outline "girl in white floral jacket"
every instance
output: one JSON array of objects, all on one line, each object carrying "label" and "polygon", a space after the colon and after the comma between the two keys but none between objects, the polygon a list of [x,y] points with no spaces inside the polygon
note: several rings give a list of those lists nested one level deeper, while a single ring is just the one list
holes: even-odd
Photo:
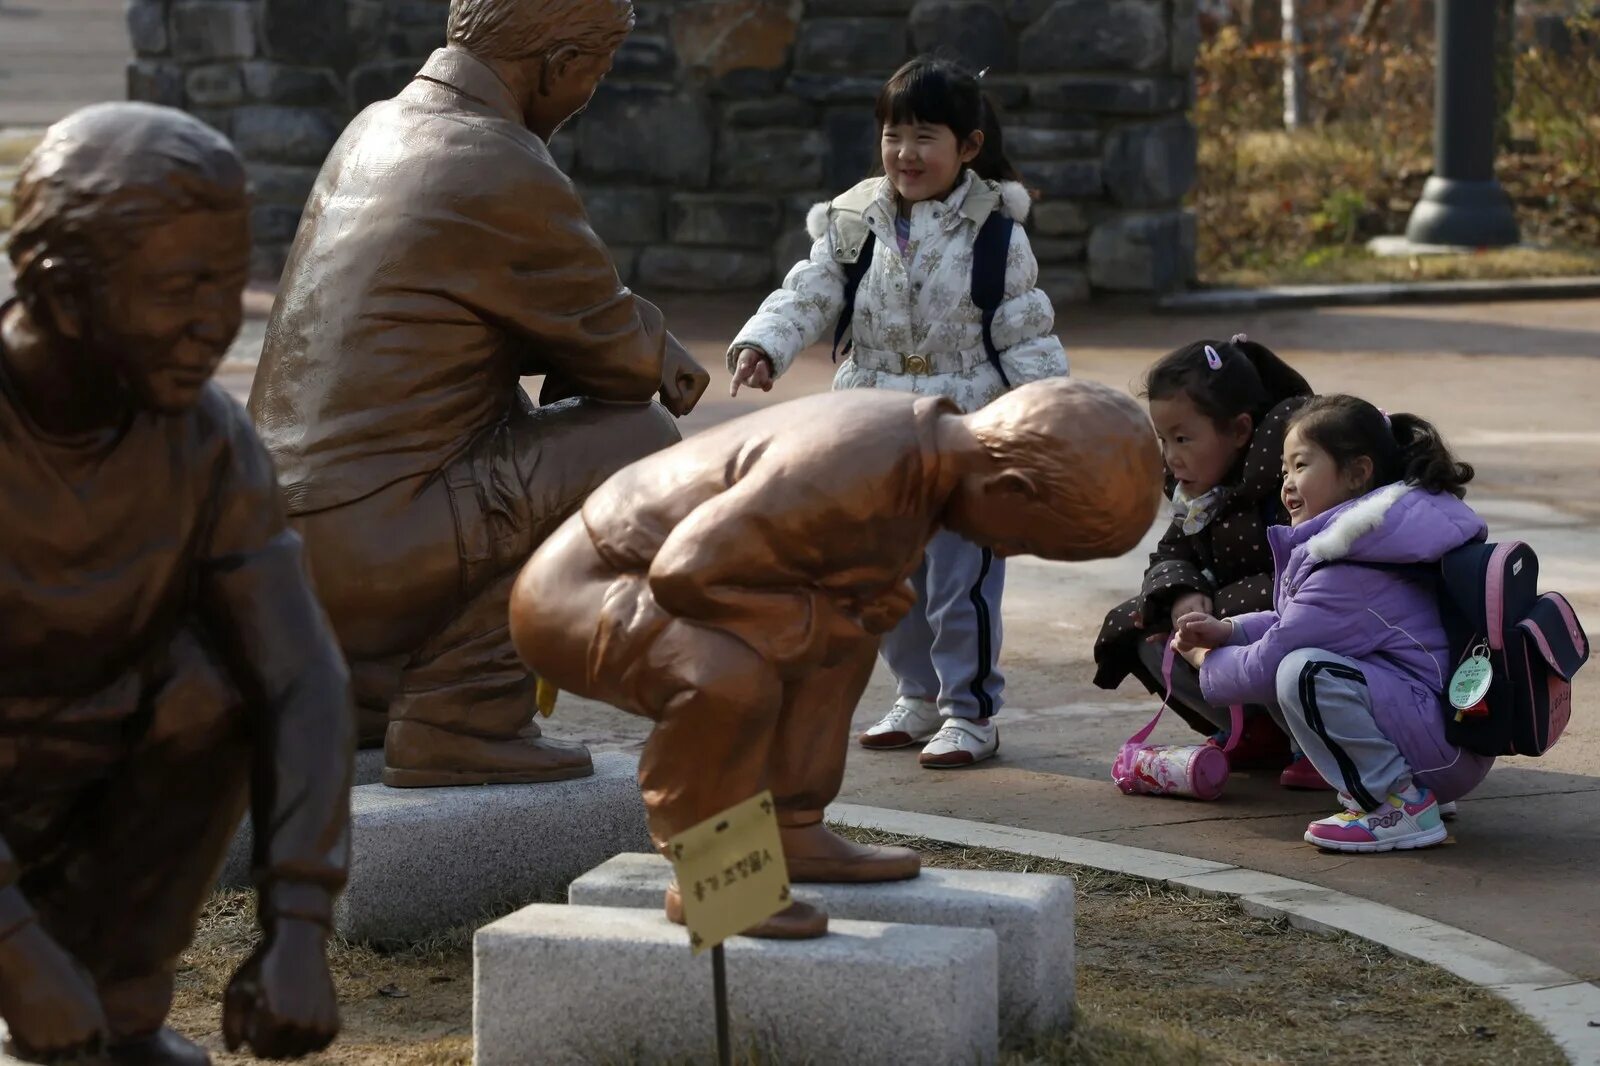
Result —
[{"label": "girl in white floral jacket", "polygon": [[[1004,153],[1000,129],[975,77],[947,61],[919,57],[905,65],[885,84],[876,105],[884,173],[811,210],[807,224],[815,245],[740,332],[728,351],[734,396],[742,385],[768,390],[801,351],[832,335],[846,304],[846,272],[872,234],[872,259],[859,283],[849,327],[850,347],[835,376],[834,388],[878,387],[948,397],[967,412],[979,408],[1012,387],[1069,371],[1048,297],[1037,287],[1038,267],[1021,224],[1012,227],[1002,294],[989,331],[999,358],[991,361],[983,338],[982,317],[971,296],[975,240],[992,212],[1025,221],[1031,199]],[[898,700],[888,714],[859,738],[871,749],[904,748],[927,740],[919,761],[930,769],[968,766],[992,756],[998,748],[997,713],[1005,683],[998,667],[1004,560],[948,531],[935,535],[915,579],[918,604],[883,643],[882,653],[898,680]]]}]

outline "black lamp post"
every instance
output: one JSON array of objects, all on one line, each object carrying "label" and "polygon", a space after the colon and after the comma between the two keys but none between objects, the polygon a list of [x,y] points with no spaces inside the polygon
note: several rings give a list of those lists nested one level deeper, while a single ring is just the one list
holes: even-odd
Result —
[{"label": "black lamp post", "polygon": [[1520,234],[1510,200],[1494,176],[1497,118],[1495,94],[1497,6],[1489,0],[1436,0],[1437,67],[1435,113],[1435,169],[1409,219],[1406,236],[1413,243],[1475,247],[1493,247],[1517,244]]}]

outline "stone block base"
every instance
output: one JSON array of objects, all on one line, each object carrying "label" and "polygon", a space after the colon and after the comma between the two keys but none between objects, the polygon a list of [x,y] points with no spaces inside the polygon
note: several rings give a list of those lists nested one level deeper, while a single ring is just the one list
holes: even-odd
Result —
[{"label": "stone block base", "polygon": [[350,940],[414,940],[453,926],[490,920],[534,900],[559,900],[574,877],[620,853],[649,850],[650,842],[636,777],[638,760],[624,753],[595,754],[595,774],[585,779],[542,784],[399,790],[375,783],[352,788],[352,854],[349,882],[335,905],[335,929]]},{"label": "stone block base", "polygon": [[[481,929],[475,937],[474,1033],[476,1066],[520,1066],[531,1061],[551,1066],[600,1062],[716,1061],[711,956],[691,956],[685,929],[667,922],[657,906],[648,910],[535,904]],[[760,1048],[778,1061],[946,1064],[994,1063],[997,1056],[997,945],[991,931],[834,920],[829,936],[804,942],[734,938],[725,945],[732,1039],[737,1050]]]},{"label": "stone block base", "polygon": [[[997,937],[1000,963],[998,993],[1000,1030],[1008,1038],[1020,1038],[1069,1026],[1075,997],[1074,883],[1071,878],[1045,875],[926,868],[917,879],[884,884],[802,884],[791,886],[796,899],[822,907],[832,918],[992,930]],[[659,909],[672,875],[668,862],[655,854],[620,854],[572,883],[568,898],[573,905]]]}]

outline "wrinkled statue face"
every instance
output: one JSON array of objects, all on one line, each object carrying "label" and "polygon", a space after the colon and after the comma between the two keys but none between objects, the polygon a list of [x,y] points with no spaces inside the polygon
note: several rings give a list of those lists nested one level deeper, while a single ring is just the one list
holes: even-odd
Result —
[{"label": "wrinkled statue face", "polygon": [[140,405],[164,413],[179,413],[193,405],[236,336],[242,320],[241,296],[249,271],[249,228],[246,210],[189,212],[139,229],[131,246],[111,260],[108,271],[86,296],[88,322],[79,325],[81,341],[108,364]]}]

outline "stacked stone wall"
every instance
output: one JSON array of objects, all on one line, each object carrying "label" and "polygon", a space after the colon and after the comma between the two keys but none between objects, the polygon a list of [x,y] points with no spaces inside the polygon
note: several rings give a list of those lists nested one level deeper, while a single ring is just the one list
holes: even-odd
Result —
[{"label": "stacked stone wall", "polygon": [[[1197,137],[1189,121],[1198,33],[1195,0],[637,0],[638,26],[586,113],[555,137],[551,150],[582,188],[595,228],[611,245],[624,278],[648,291],[762,288],[779,279],[806,250],[803,225],[806,209],[866,175],[877,153],[871,104],[883,79],[911,54],[941,52],[990,71],[984,82],[1005,111],[1007,149],[1040,199],[1029,224],[1047,288],[1059,302],[1077,302],[1095,291],[1156,292],[1182,287],[1194,274],[1194,221],[1180,206],[1194,179]],[[399,90],[442,39],[448,0],[129,0],[128,23],[136,55],[129,68],[129,97],[185,107],[230,134],[249,162],[256,193],[257,275],[278,272],[319,165],[351,114]]]}]

